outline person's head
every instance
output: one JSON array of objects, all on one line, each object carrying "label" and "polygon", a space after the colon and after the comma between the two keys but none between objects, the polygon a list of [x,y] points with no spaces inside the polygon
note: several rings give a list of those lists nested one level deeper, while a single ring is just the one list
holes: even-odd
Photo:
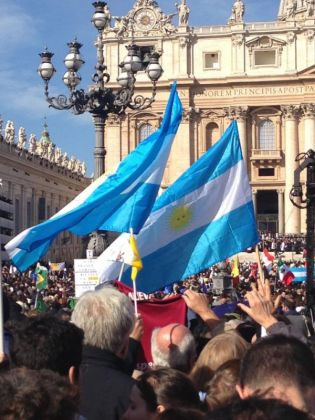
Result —
[{"label": "person's head", "polygon": [[134,325],[135,321],[134,309],[132,304],[128,297],[111,287],[105,287],[99,290],[83,294],[78,301],[74,309],[72,316],[72,322],[84,330],[84,345],[91,346],[113,353],[119,357],[124,358],[128,348],[129,335]]},{"label": "person's head", "polygon": [[157,419],[158,420],[206,420],[206,415],[202,411],[194,409],[184,408],[186,409],[180,408],[171,408],[167,410],[166,410],[161,413],[158,414]]},{"label": "person's head", "polygon": [[179,370],[188,373],[191,369],[196,357],[195,341],[193,336],[189,329],[183,325],[179,324],[170,324],[161,328],[157,328],[153,331],[151,339],[151,350],[154,366],[159,367],[167,367]]},{"label": "person's head", "polygon": [[236,385],[239,381],[240,365],[241,363],[239,359],[234,359],[225,363],[216,370],[212,378],[208,383],[206,387],[206,401],[209,408],[212,411],[231,402],[233,398],[237,396]]},{"label": "person's head", "polygon": [[241,398],[246,398],[253,395],[260,395],[264,398],[275,398],[280,399],[294,406],[299,409],[307,409],[314,399],[315,383],[315,368],[314,357],[311,350],[304,344],[295,338],[275,335],[263,339],[259,341],[249,349],[242,361],[240,373],[240,380],[237,386],[237,390]]},{"label": "person's head", "polygon": [[260,399],[256,397],[243,400],[236,400],[233,402],[212,412],[207,416],[207,420],[285,420],[310,420],[308,414],[293,407],[277,399]]},{"label": "person's head", "polygon": [[192,380],[200,391],[206,391],[206,385],[212,377],[214,373],[221,365],[230,360],[237,359],[242,359],[242,358],[250,346],[250,344],[244,340],[241,336],[236,333],[231,332],[229,333],[219,334],[209,341],[200,354],[192,370],[191,375]]},{"label": "person's head", "polygon": [[190,379],[183,373],[177,370],[168,368],[163,368],[144,373],[133,387],[131,393],[129,406],[123,417],[123,420],[155,420],[158,414],[169,408],[200,409],[200,402],[198,393]]},{"label": "person's head", "polygon": [[294,311],[296,309],[296,305],[294,300],[293,297],[289,297],[287,298],[283,298],[282,301],[282,308],[285,313],[289,311]]},{"label": "person's head", "polygon": [[3,420],[32,420],[37,419],[54,420],[58,419],[67,420],[73,420],[78,409],[79,397],[79,393],[78,389],[57,373],[47,370],[42,370],[38,371],[25,368],[17,368],[0,375],[0,418]]},{"label": "person's head", "polygon": [[16,367],[25,367],[36,370],[44,369],[48,369],[56,372],[63,376],[68,376],[70,381],[73,383],[77,380],[81,363],[83,340],[83,331],[75,325],[68,322],[60,320],[50,315],[44,315],[31,318],[27,318],[21,322],[14,324],[12,328],[11,358],[12,364]]}]

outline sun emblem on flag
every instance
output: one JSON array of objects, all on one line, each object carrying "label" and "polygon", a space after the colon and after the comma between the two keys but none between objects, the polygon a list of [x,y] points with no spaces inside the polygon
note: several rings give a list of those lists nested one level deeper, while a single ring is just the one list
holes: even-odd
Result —
[{"label": "sun emblem on flag", "polygon": [[171,215],[170,220],[170,225],[173,230],[177,231],[183,229],[188,226],[192,218],[193,213],[192,212],[191,208],[187,206],[182,206],[174,209]]}]

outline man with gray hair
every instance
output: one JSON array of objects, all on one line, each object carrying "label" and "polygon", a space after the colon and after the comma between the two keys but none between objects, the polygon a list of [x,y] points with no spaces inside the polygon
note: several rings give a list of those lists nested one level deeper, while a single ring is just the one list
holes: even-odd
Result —
[{"label": "man with gray hair", "polygon": [[112,287],[105,287],[97,291],[85,293],[79,300],[73,312],[72,322],[84,330],[84,343],[81,368],[81,414],[90,420],[99,420],[103,419],[118,420],[126,410],[128,406],[130,391],[135,381],[125,372],[124,363],[128,350],[129,337],[135,322],[134,308],[130,300],[124,295]]},{"label": "man with gray hair", "polygon": [[161,328],[157,328],[153,331],[151,339],[151,350],[154,367],[167,367],[176,369],[186,373],[190,371],[195,361],[196,356],[195,341],[193,336],[189,329],[183,325],[179,324],[170,324]]}]

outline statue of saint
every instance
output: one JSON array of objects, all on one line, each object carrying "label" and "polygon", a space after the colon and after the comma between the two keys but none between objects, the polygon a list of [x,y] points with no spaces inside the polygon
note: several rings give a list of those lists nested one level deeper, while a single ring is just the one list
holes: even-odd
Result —
[{"label": "statue of saint", "polygon": [[29,146],[28,150],[30,154],[34,155],[36,152],[37,147],[37,143],[35,134],[31,134],[29,140]]},{"label": "statue of saint", "polygon": [[60,148],[56,148],[55,151],[54,161],[57,165],[61,165],[62,161],[62,153]]},{"label": "statue of saint", "polygon": [[87,168],[86,169],[86,165],[85,162],[82,162],[81,167],[81,173],[84,177],[85,176]]},{"label": "statue of saint", "polygon": [[62,158],[62,166],[67,169],[68,169],[69,158],[68,157],[66,152],[65,152]]},{"label": "statue of saint", "polygon": [[26,135],[25,128],[21,127],[19,129],[18,136],[18,140],[17,147],[19,150],[23,150],[25,146],[26,142]]},{"label": "statue of saint", "polygon": [[296,11],[297,5],[297,0],[288,0],[287,4],[286,13],[286,18],[290,18],[294,16]]},{"label": "statue of saint", "polygon": [[242,0],[236,0],[232,8],[232,14],[230,20],[230,21],[234,21],[236,23],[242,23],[245,10],[245,8],[244,4]]},{"label": "statue of saint", "polygon": [[55,145],[53,143],[49,143],[48,146],[47,154],[47,158],[51,163],[55,163]]},{"label": "statue of saint", "polygon": [[178,4],[179,3],[175,3],[175,5],[178,11],[179,15],[179,26],[187,26],[190,12],[190,8],[188,6],[186,2],[186,0],[182,0],[182,3]]},{"label": "statue of saint", "polygon": [[105,29],[105,30],[110,28],[111,26],[111,20],[112,18],[110,10],[108,5],[106,4],[104,8],[105,20],[106,21],[104,29]]},{"label": "statue of saint", "polygon": [[5,139],[6,143],[10,144],[14,144],[15,132],[15,130],[13,122],[9,120],[6,125],[5,130]]}]

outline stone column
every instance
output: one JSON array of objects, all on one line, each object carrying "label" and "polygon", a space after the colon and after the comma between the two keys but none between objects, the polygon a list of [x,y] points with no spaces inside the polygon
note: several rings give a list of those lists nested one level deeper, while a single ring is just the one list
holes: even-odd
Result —
[{"label": "stone column", "polygon": [[315,104],[309,103],[311,104],[303,104],[302,107],[302,111],[304,119],[304,150],[301,150],[301,152],[306,152],[311,149],[315,151]]},{"label": "stone column", "polygon": [[26,219],[27,209],[26,211],[25,189],[24,185],[21,185],[21,194],[20,213],[20,219],[21,217],[20,229],[23,230],[26,228]]},{"label": "stone column", "polygon": [[241,146],[244,160],[247,166],[248,155],[247,126],[247,121],[248,107],[236,107],[234,108],[230,108],[230,118],[232,119],[236,119],[238,124],[238,128]]},{"label": "stone column", "polygon": [[286,183],[285,190],[285,233],[291,233],[293,234],[300,233],[300,210],[292,204],[289,198],[289,195],[294,182],[294,171],[297,167],[297,163],[295,160],[299,152],[298,145],[298,117],[300,114],[300,106],[290,105],[281,107],[281,108],[285,122],[285,179]]},{"label": "stone column", "polygon": [[[106,157],[106,172],[110,172],[114,170],[118,165],[122,159],[121,142],[121,123],[122,121],[120,117],[114,114],[110,114],[106,121],[105,134],[105,150],[109,150],[111,151]],[[124,138],[126,139],[122,140],[128,142],[128,138]]]},{"label": "stone column", "polygon": [[105,139],[105,117],[94,114],[93,117],[95,128],[95,136],[94,159],[94,180],[101,176],[105,171],[105,156],[106,154],[104,137]]},{"label": "stone column", "polygon": [[190,130],[191,125],[194,114],[194,108],[189,108],[184,111],[182,121],[180,125],[176,136],[174,140],[169,161],[169,178],[170,182],[174,182],[180,175],[190,167],[192,163],[191,158]]},{"label": "stone column", "polygon": [[278,193],[278,233],[283,234],[284,232],[284,191],[285,190],[281,189],[277,191]]}]

